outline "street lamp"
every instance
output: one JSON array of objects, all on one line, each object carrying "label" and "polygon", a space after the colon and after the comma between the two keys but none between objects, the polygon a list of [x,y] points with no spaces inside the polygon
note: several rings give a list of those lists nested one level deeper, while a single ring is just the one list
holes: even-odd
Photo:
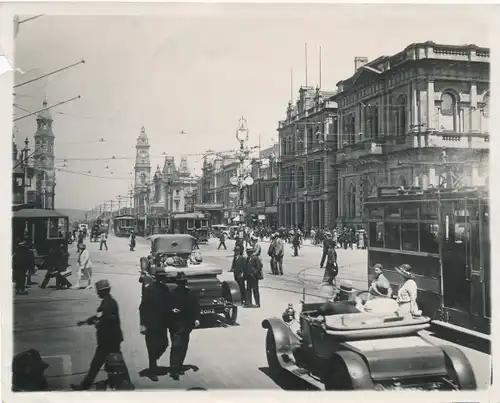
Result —
[{"label": "street lamp", "polygon": [[[239,167],[239,173],[231,178],[230,181],[231,185],[239,187],[239,203],[240,211],[242,211],[245,204],[245,189],[253,184],[254,180],[248,170],[245,171],[244,163],[248,158],[250,151],[247,144],[248,143],[249,133],[247,126],[247,120],[243,118],[240,118],[236,132],[236,138],[240,144],[240,147],[236,155],[240,162]],[[240,213],[240,224],[243,222],[244,214]]]}]

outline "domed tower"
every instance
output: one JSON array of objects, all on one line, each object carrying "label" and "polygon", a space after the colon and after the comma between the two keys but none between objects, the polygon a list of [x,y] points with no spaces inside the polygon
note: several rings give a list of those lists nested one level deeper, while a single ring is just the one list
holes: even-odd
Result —
[{"label": "domed tower", "polygon": [[[54,161],[55,156],[54,151],[54,145],[55,137],[52,130],[53,119],[49,110],[45,109],[38,113],[37,118],[37,130],[34,136],[35,143],[34,166],[37,173],[36,183],[37,185],[37,203],[40,207],[48,209],[54,209],[55,201],[55,187],[56,183]],[[48,106],[46,97],[42,104],[42,109]]]},{"label": "domed tower", "polygon": [[137,212],[142,211],[140,207],[145,205],[145,199],[149,185],[151,168],[149,149],[150,149],[149,141],[144,127],[142,127],[139,137],[137,138],[136,149],[136,159],[134,169],[135,175],[134,194],[135,206]]}]

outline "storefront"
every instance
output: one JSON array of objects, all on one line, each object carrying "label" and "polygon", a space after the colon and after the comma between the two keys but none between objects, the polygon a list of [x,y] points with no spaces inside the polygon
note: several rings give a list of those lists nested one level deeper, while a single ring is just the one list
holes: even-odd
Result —
[{"label": "storefront", "polygon": [[266,206],[265,209],[265,215],[266,221],[265,219],[266,224],[265,225],[270,227],[273,228],[278,228],[278,223],[279,219],[278,212],[278,206],[274,205],[275,206]]}]

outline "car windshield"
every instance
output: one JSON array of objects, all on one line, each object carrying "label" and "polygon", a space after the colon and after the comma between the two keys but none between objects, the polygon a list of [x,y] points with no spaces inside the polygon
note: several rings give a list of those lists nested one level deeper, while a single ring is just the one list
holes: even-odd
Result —
[{"label": "car windshield", "polygon": [[193,239],[190,237],[181,238],[169,237],[159,237],[152,240],[152,251],[156,253],[174,254],[181,255],[188,255],[192,253],[193,247]]}]

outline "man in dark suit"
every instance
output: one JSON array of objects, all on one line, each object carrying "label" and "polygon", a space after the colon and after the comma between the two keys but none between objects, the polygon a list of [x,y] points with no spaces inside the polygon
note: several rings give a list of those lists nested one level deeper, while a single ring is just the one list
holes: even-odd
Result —
[{"label": "man in dark suit", "polygon": [[169,344],[168,337],[168,329],[171,322],[173,305],[172,297],[168,287],[165,283],[165,275],[159,270],[154,276],[154,281],[145,283],[143,290],[142,300],[139,308],[141,333],[145,335],[145,340],[148,353],[149,365],[148,375],[153,382],[158,382],[157,370],[158,372],[157,362],[167,349]]},{"label": "man in dark suit", "polygon": [[245,278],[244,276],[246,268],[247,261],[245,257],[241,253],[239,246],[236,246],[234,250],[234,256],[230,272],[233,272],[235,282],[239,285],[243,306],[245,303],[246,297]]},{"label": "man in dark suit", "polygon": [[170,368],[171,366],[170,376],[175,380],[179,380],[179,376],[184,374],[183,366],[189,344],[191,331],[200,326],[200,308],[198,296],[187,287],[187,278],[184,273],[180,272],[176,279],[177,286],[172,292],[173,309],[172,310],[173,315],[170,330],[172,344],[170,358]]},{"label": "man in dark suit", "polygon": [[356,291],[350,281],[346,280],[341,283],[339,287],[334,287],[332,290],[333,292],[330,300],[318,308],[318,315],[324,316],[340,314],[358,313],[361,311],[356,308],[356,303],[354,299]]}]

